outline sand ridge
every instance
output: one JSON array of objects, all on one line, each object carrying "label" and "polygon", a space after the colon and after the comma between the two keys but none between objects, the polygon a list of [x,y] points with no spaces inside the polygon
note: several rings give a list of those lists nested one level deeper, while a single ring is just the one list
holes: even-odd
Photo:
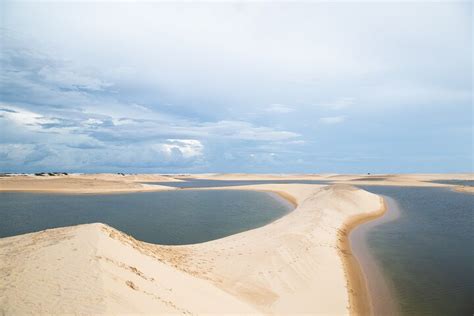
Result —
[{"label": "sand ridge", "polygon": [[439,180],[474,180],[474,174],[470,173],[463,174],[353,174],[349,175],[337,174],[199,174],[177,175],[143,174],[77,174],[50,176],[17,175],[13,176],[0,176],[0,191],[31,191],[77,193],[96,193],[131,192],[175,189],[170,186],[158,185],[150,185],[146,182],[179,182],[191,179],[227,180],[225,181],[240,180],[250,181],[255,180],[307,180],[326,181],[330,184],[371,185],[396,186],[437,187],[448,187],[460,192],[473,193],[473,187],[453,184],[446,184],[429,182]]},{"label": "sand ridge", "polygon": [[[0,291],[0,308],[4,314],[62,314],[66,313],[85,314],[161,313],[181,313],[186,314],[233,311],[237,313],[255,313],[255,310],[208,283],[176,269],[132,247],[123,240],[125,235],[104,224],[89,224],[49,230],[36,233],[1,239],[0,248],[2,278],[2,287]],[[213,299],[220,304],[211,304]]]},{"label": "sand ridge", "polygon": [[0,177],[0,191],[8,191],[12,192],[17,191],[44,192],[80,194],[95,193],[119,193],[134,192],[149,191],[170,190],[175,188],[165,186],[144,184],[139,182],[164,181],[168,181],[168,178],[159,176],[126,176],[103,174],[98,175],[91,174],[87,175],[48,176],[24,176]]},{"label": "sand ridge", "polygon": [[243,189],[283,192],[294,197],[299,205],[293,212],[263,227],[205,243],[182,246],[162,246],[140,242],[104,224],[81,225],[0,239],[1,305],[4,313],[13,314],[28,312],[39,313],[176,313],[241,313],[286,314],[290,313],[349,314],[350,305],[348,284],[340,254],[339,238],[346,219],[358,214],[372,214],[380,209],[381,202],[378,196],[350,186],[340,185],[328,187],[320,185],[276,184],[237,187]]},{"label": "sand ridge", "polygon": [[[0,311],[6,314],[45,313],[113,314],[118,313],[249,313],[278,314],[301,313],[324,314],[364,314],[369,311],[360,274],[346,241],[350,228],[361,222],[382,214],[383,202],[378,196],[348,185],[357,184],[445,187],[472,193],[472,188],[426,182],[433,180],[472,180],[472,174],[426,175],[242,175],[206,174],[185,176],[206,179],[235,180],[286,180],[291,179],[330,180],[337,185],[283,184],[266,184],[207,189],[227,189],[252,190],[276,192],[298,206],[293,212],[263,227],[205,243],[182,246],[166,246],[143,243],[104,224],[93,224],[54,229],[36,233],[0,239]],[[24,191],[66,193],[116,193],[176,189],[168,186],[154,186],[141,183],[159,181],[183,181],[170,176],[150,175],[95,174],[46,177],[24,176],[0,177],[0,191]]]},{"label": "sand ridge", "polygon": [[[463,187],[462,186],[453,184],[434,183],[429,181],[444,180],[474,180],[474,174],[470,173],[455,174],[450,174],[201,174],[189,175],[188,178],[216,180],[228,180],[226,181],[238,180],[305,180],[328,181],[333,184],[367,185],[396,186],[431,187],[450,187],[454,189]],[[466,187],[458,191],[471,191],[471,187]]]}]

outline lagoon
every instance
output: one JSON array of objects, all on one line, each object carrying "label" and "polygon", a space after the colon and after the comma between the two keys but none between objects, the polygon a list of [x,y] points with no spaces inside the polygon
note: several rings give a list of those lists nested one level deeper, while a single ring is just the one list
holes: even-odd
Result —
[{"label": "lagoon", "polygon": [[150,184],[167,186],[179,188],[195,188],[218,187],[242,186],[247,185],[270,184],[290,184],[294,183],[303,184],[331,184],[331,181],[321,180],[225,180],[203,179],[197,179],[191,178],[189,179],[182,179],[186,181],[164,182],[145,182],[146,184]]},{"label": "lagoon", "polygon": [[[401,315],[472,315],[474,308],[474,252],[472,248],[474,241],[474,195],[456,192],[449,188],[364,185],[359,187],[387,198],[392,209],[389,215],[389,219],[385,216],[370,224],[364,232],[364,237],[357,240],[365,245],[356,245],[356,252],[361,248],[365,248],[366,252],[358,255],[368,256],[371,260],[361,260],[363,265],[368,265],[370,270],[375,265],[380,274],[367,272],[369,278],[383,278],[390,291],[391,298],[381,297],[379,285],[370,295],[378,301],[378,306],[391,304]],[[182,188],[193,187],[230,186],[266,183],[280,183],[331,184],[325,181],[299,180],[285,180],[281,181],[267,180],[224,181],[220,180],[201,180],[193,179],[188,181],[165,184]],[[441,181],[444,183],[470,185],[471,181]]]},{"label": "lagoon", "polygon": [[[447,188],[398,187],[378,186],[362,186],[368,191],[391,198],[389,206],[393,208],[389,220],[381,218],[366,231],[367,246],[387,282],[393,291],[395,302],[401,315],[471,315],[474,311],[474,247],[474,195],[459,193]],[[377,300],[378,293],[370,293]],[[397,213],[394,217],[393,210]]]},{"label": "lagoon", "polygon": [[131,193],[123,194],[59,194],[4,192],[0,193],[0,238],[53,228],[87,223],[102,222],[120,230],[140,240],[152,243],[174,245],[198,243],[220,238],[265,225],[290,212],[294,208],[290,203],[273,193],[237,190],[175,190],[171,191]]}]

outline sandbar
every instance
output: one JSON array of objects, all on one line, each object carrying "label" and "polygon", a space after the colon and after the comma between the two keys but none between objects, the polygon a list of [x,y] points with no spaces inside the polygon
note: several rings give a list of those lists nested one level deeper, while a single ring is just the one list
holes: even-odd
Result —
[{"label": "sandbar", "polygon": [[[385,207],[383,198],[351,185],[365,183],[384,185],[432,186],[454,187],[450,185],[424,182],[439,179],[439,175],[409,175],[395,176],[379,175],[375,179],[360,175],[237,175],[208,174],[188,177],[229,180],[256,179],[333,179],[330,185],[308,184],[264,184],[229,187],[224,189],[253,190],[278,193],[296,206],[295,210],[275,221],[262,227],[208,242],[181,246],[156,245],[139,241],[105,224],[97,223],[60,228],[0,239],[0,312],[7,314],[39,313],[56,314],[62,313],[97,314],[132,313],[166,313],[205,314],[212,313],[291,314],[298,313],[339,315],[350,314],[367,314],[372,312],[364,276],[351,251],[348,235],[353,228],[384,213]],[[128,176],[96,174],[49,177],[20,176],[0,178],[0,191],[29,191],[67,193],[113,193],[176,189],[166,186],[147,185],[140,182],[158,181],[169,182],[182,180],[160,175]]]}]

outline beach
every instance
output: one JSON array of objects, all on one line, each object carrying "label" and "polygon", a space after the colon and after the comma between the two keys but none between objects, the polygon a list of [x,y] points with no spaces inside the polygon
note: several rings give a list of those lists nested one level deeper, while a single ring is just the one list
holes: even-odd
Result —
[{"label": "beach", "polygon": [[[4,314],[41,313],[165,313],[178,312],[194,314],[217,313],[251,313],[274,314],[304,313],[341,315],[346,314],[369,314],[371,307],[365,277],[351,251],[348,235],[354,227],[382,215],[385,210],[384,200],[379,196],[345,183],[362,181],[394,183],[417,186],[450,186],[420,181],[421,176],[386,177],[380,180],[358,180],[362,176],[322,176],[310,175],[310,179],[337,178],[337,184],[329,185],[307,184],[265,184],[237,186],[230,189],[276,192],[297,206],[293,212],[265,226],[208,242],[181,246],[164,246],[141,242],[107,225],[98,223],[60,228],[0,239],[1,307]],[[157,176],[153,179],[137,176],[130,178],[113,175],[76,175],[46,178],[21,176],[1,178],[0,189],[4,191],[34,191],[90,193],[106,193],[147,190],[167,190],[176,188],[146,185],[139,182],[160,181],[180,181],[173,178]],[[204,175],[208,178],[243,179],[238,175]],[[252,179],[280,179],[285,177],[272,175],[259,176],[251,175]],[[422,179],[433,179],[432,175]]]}]

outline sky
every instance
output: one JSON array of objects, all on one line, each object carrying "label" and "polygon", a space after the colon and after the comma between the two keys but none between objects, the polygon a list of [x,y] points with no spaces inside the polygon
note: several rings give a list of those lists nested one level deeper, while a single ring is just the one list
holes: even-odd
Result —
[{"label": "sky", "polygon": [[473,172],[473,85],[472,81],[473,7],[471,2],[386,1],[380,2],[236,2],[18,1],[0,0],[0,172],[33,172],[52,171],[85,172],[177,173],[222,172],[276,173],[396,173]]}]

